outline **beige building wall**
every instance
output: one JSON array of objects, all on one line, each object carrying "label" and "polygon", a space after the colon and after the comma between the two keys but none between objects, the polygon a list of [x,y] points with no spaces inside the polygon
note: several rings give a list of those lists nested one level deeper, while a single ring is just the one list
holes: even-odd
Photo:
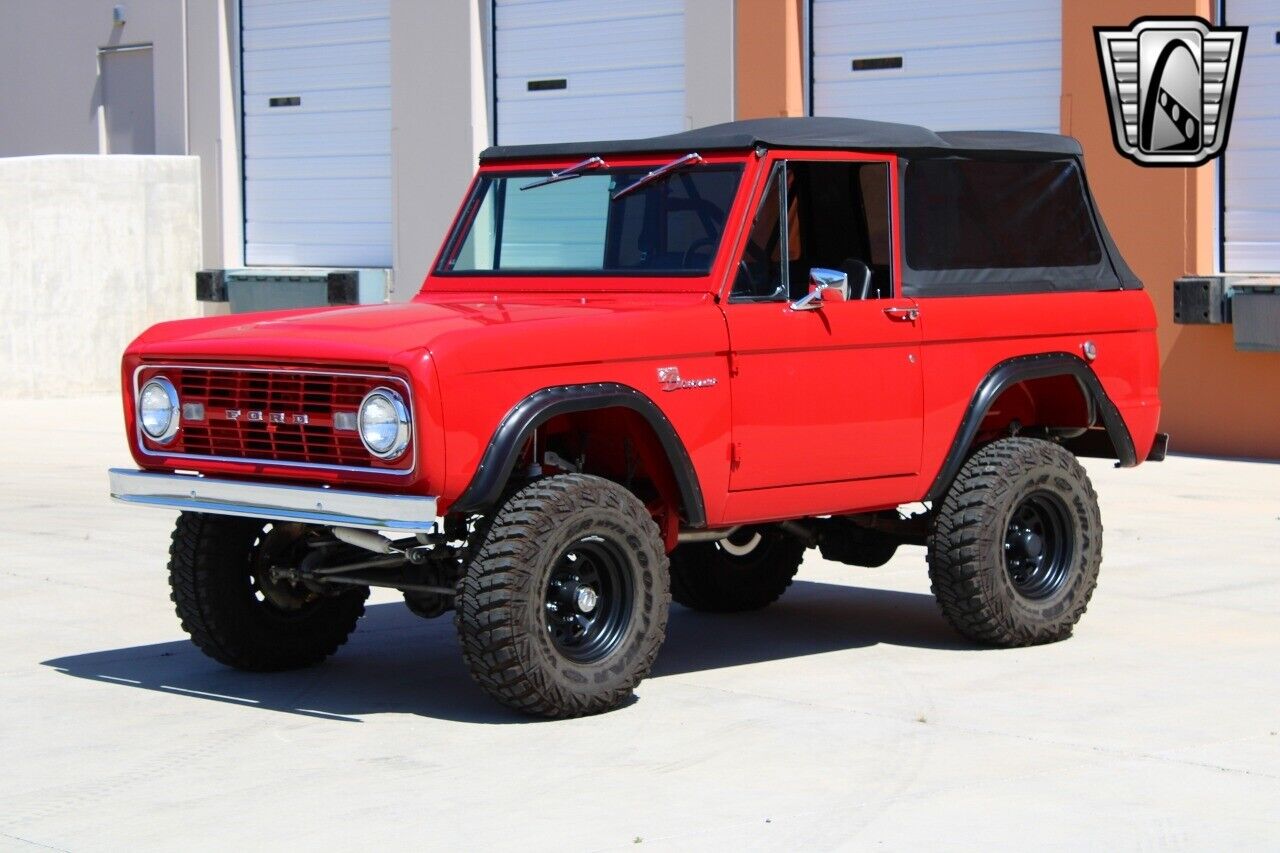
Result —
[{"label": "beige building wall", "polygon": [[204,266],[214,268],[233,268],[243,264],[243,222],[239,101],[239,35],[238,0],[182,0],[186,8],[185,48],[187,59],[188,153],[199,158],[203,229],[202,241]]},{"label": "beige building wall", "polygon": [[0,397],[51,397],[110,392],[119,388],[119,357],[130,340],[152,323],[200,314],[191,282],[200,261],[199,165],[195,158],[176,156],[51,155],[0,159],[0,345]]},{"label": "beige building wall", "polygon": [[[186,3],[181,0],[130,0],[126,3],[114,3],[109,0],[12,0],[3,4],[3,24],[0,28],[0,53],[6,73],[0,74],[0,157],[61,153],[102,154],[101,97],[98,49],[128,45],[153,44],[156,154],[182,154],[187,152],[185,27]],[[123,26],[114,25],[111,12],[115,5],[125,6],[127,19]]]},{"label": "beige building wall", "polygon": [[394,300],[409,300],[418,290],[474,172],[479,152],[488,145],[490,122],[489,58],[487,52],[490,4],[484,0],[431,4],[413,0],[391,0],[392,164],[394,202]]},{"label": "beige building wall", "polygon": [[736,115],[735,92],[737,0],[687,0],[685,21],[686,99],[688,127],[695,128],[734,120]]}]

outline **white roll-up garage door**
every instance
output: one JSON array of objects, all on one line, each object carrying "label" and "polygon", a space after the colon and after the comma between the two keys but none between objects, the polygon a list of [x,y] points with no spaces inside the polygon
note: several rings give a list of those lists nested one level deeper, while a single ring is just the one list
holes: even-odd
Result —
[{"label": "white roll-up garage door", "polygon": [[1061,0],[967,0],[963,3],[934,0],[812,0],[812,114],[912,123],[938,130],[969,129],[999,129],[1059,132],[1060,123],[1061,61]]},{"label": "white roll-up garage door", "polygon": [[620,3],[597,0],[496,0],[494,8],[494,45],[496,85],[496,140],[501,144],[523,144],[580,139],[609,139],[642,137],[686,130],[684,0],[629,0]]},{"label": "white roll-up garage door", "polygon": [[242,0],[245,215],[245,255],[247,264],[282,266],[390,267],[392,258],[390,112],[389,0]]},{"label": "white roll-up garage door", "polygon": [[1233,26],[1249,26],[1235,107],[1223,162],[1225,181],[1224,270],[1231,272],[1280,272],[1280,38],[1280,4],[1273,0],[1230,0],[1226,5],[1226,22]]}]

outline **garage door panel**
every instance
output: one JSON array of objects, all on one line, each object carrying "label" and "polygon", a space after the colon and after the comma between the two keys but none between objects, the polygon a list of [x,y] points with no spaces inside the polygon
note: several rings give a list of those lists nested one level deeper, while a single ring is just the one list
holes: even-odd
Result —
[{"label": "garage door panel", "polygon": [[1271,202],[1257,208],[1229,210],[1226,215],[1226,225],[1235,241],[1261,243],[1275,240],[1277,236],[1275,229],[1277,218],[1276,212],[1280,209],[1280,203]]},{"label": "garage door panel", "polygon": [[[922,109],[927,109],[931,127],[942,130],[955,129],[972,129],[974,114],[984,108],[986,102],[981,99],[964,101],[954,100],[925,104],[907,103],[891,103],[880,105],[869,105],[862,107],[860,112],[845,112],[850,116],[874,120],[912,124],[919,123]],[[999,129],[1032,132],[1045,132],[1051,122],[1057,119],[1057,112],[1045,108],[1041,98],[1008,99],[1004,104],[1010,115],[1002,121]],[[830,111],[823,113],[819,104],[818,114],[831,115]]]},{"label": "garage door panel", "polygon": [[[251,102],[246,97],[245,116],[268,123],[264,129],[272,123],[284,125],[296,119],[321,120],[331,120],[332,114],[359,111],[362,115],[344,116],[349,121],[374,122],[380,127],[390,127],[390,87],[378,85],[370,85],[336,90],[329,89],[312,92],[300,98],[301,102],[298,106],[270,106],[269,97],[260,97]],[[288,87],[281,87],[278,91],[298,91]]]},{"label": "garage door panel", "polygon": [[[339,66],[295,67],[281,67],[259,70],[253,73],[251,80],[252,88],[246,86],[245,95],[256,95],[287,90],[297,93],[322,93],[348,88],[349,81],[354,77],[364,81],[364,86],[390,87],[389,61],[385,58],[378,62],[347,63]],[[311,98],[304,98],[305,105]]]},{"label": "garage door panel", "polygon": [[[254,181],[267,180],[283,180],[321,182],[327,179],[370,178],[390,178],[390,159],[384,156],[361,156],[312,156],[304,160],[293,158],[279,158],[279,162],[268,163],[260,158],[247,160],[245,177]],[[316,173],[322,174],[326,178],[315,178]]]},{"label": "garage door panel", "polygon": [[[1054,41],[1044,40],[1009,45],[996,52],[983,47],[966,46],[928,50],[908,50],[891,54],[903,57],[903,67],[899,69],[868,70],[851,73],[850,56],[843,53],[815,60],[813,71],[815,82],[856,84],[863,81],[931,78],[943,74],[1023,72],[1039,70],[1056,72],[1060,65],[1060,44]],[[863,52],[855,55],[865,57],[871,54]]]},{"label": "garage door panel", "polygon": [[[246,188],[246,198],[259,206],[264,214],[263,218],[279,221],[279,217],[269,216],[269,211],[282,204],[282,200],[306,202],[306,211],[312,210],[315,206],[333,201],[344,202],[377,202],[369,208],[379,210],[384,214],[390,210],[379,179],[327,179],[319,180],[257,181],[254,186]],[[342,221],[351,218],[349,214],[335,218]],[[380,214],[376,219],[384,220],[390,217]]]},{"label": "garage door panel", "polygon": [[[650,44],[669,50],[671,44],[682,41],[683,15],[678,13],[638,17],[613,17],[595,20],[573,20],[567,24],[575,40],[582,39],[583,43],[572,52],[575,57],[580,51],[596,55],[613,55],[621,51],[624,56],[633,47]],[[504,47],[499,61],[506,62],[534,54],[554,52],[556,47],[563,53],[566,45],[561,37],[566,23],[554,23],[541,26],[520,27],[518,34],[504,15],[499,30],[499,38],[507,31],[519,37],[519,49],[509,52]],[[561,10],[557,7],[554,18],[557,22],[561,21]]]},{"label": "garage door panel", "polygon": [[[377,131],[357,131],[352,133],[320,133],[264,134],[247,138],[244,147],[245,173],[265,177],[276,177],[270,170],[282,164],[273,161],[285,158],[331,158],[344,155],[355,156],[381,155],[385,159],[389,158],[390,149],[386,133]],[[311,163],[310,178],[328,177],[322,163]],[[255,163],[256,158],[271,158],[270,163]],[[383,171],[390,173],[389,167]],[[297,164],[303,167],[308,164]]]},{"label": "garage door panel", "polygon": [[1226,5],[1226,23],[1249,28],[1234,112],[1223,165],[1224,170],[1223,267],[1230,272],[1280,272],[1280,46],[1272,35],[1280,30],[1280,5],[1273,0],[1230,0]]},{"label": "garage door panel", "polygon": [[1270,177],[1256,178],[1245,184],[1241,183],[1233,187],[1231,201],[1235,209],[1280,211],[1280,161],[1280,150],[1270,155],[1274,166]]},{"label": "garage door panel", "polygon": [[538,45],[517,51],[513,47],[510,55],[505,48],[498,69],[500,84],[514,85],[522,88],[529,79],[568,77],[579,74],[631,69],[639,73],[647,69],[674,67],[684,67],[683,43],[668,36],[659,38],[647,39],[630,44],[625,52],[611,51],[608,45],[590,45],[569,53],[555,45]]},{"label": "garage door panel", "polygon": [[[337,72],[357,66],[378,66],[389,80],[389,63],[390,59],[389,42],[363,42],[330,46],[318,46],[250,52],[246,52],[243,62],[245,91],[252,91],[258,72],[277,70],[327,69]],[[306,76],[300,75],[299,80],[305,80]]]},{"label": "garage door panel", "polygon": [[[961,5],[918,0],[815,0],[812,7],[813,114],[847,116],[921,124],[939,130],[990,128],[1058,132],[1060,122],[1059,105],[1061,86],[1061,0],[972,0]],[[902,57],[901,69],[852,70],[854,58]]]},{"label": "garage door panel", "polygon": [[[539,0],[535,2],[497,0],[495,10],[496,137],[501,144],[539,143],[579,138],[621,138],[669,133],[686,129],[684,0],[633,0],[627,3],[603,3],[578,0]],[[533,81],[563,81],[564,88],[528,88]]]},{"label": "garage door panel", "polygon": [[[1255,118],[1243,119],[1239,116],[1233,117],[1229,139],[1229,149],[1233,155],[1241,155],[1246,152],[1263,151],[1275,152],[1280,149],[1280,114],[1265,118]],[[1280,159],[1271,154],[1273,161],[1269,163],[1266,158],[1248,158],[1251,168],[1265,169],[1269,166],[1274,166],[1280,171]]]},{"label": "garage door panel", "polygon": [[265,266],[304,267],[360,267],[375,268],[388,266],[383,259],[391,256],[391,243],[370,244],[332,243],[321,245],[311,245],[295,243],[269,243],[257,241],[255,245],[255,265]]},{"label": "garage door panel", "polygon": [[[558,26],[561,20],[588,22],[607,20],[624,21],[629,19],[640,20],[652,20],[664,15],[683,16],[684,0],[651,0],[634,3],[603,3],[598,0],[542,0],[502,0],[503,14],[501,22],[503,26],[529,28]],[[554,19],[548,20],[548,5],[554,5]]]},{"label": "garage door panel", "polygon": [[272,197],[259,202],[257,224],[284,224],[297,222],[318,223],[341,223],[353,221],[372,223],[391,222],[391,210],[385,199],[343,195],[307,199],[306,205],[300,211],[294,198]]},{"label": "garage door panel", "polygon": [[1278,267],[1276,261],[1277,254],[1275,242],[1252,243],[1234,240],[1226,245],[1224,255],[1225,269],[1231,272],[1242,273],[1275,273]]},{"label": "garage door panel", "polygon": [[294,27],[302,20],[314,25],[326,24],[363,18],[376,20],[381,14],[378,4],[364,4],[350,0],[285,0],[285,2],[256,2],[246,5],[243,11],[243,20],[246,26],[256,29],[274,27]]},{"label": "garage door panel", "polygon": [[289,242],[299,245],[324,246],[344,242],[354,245],[379,245],[385,240],[384,222],[313,222],[303,235],[296,234],[289,223],[261,221],[249,224],[250,239],[256,242],[283,244]]},{"label": "garage door panel", "polygon": [[881,105],[899,103],[925,105],[942,104],[958,100],[974,103],[1020,98],[1048,98],[1052,103],[1052,113],[1057,114],[1057,88],[1058,75],[1056,71],[1043,71],[1014,76],[1002,73],[962,75],[963,85],[956,90],[939,88],[935,79],[921,77],[900,79],[886,78],[875,80],[840,81],[824,87],[823,95],[834,103],[851,102]]},{"label": "garage door panel", "polygon": [[[1238,118],[1275,118],[1274,106],[1269,96],[1273,94],[1272,81],[1280,78],[1280,54],[1273,61],[1253,63],[1244,62],[1233,115]],[[1246,75],[1243,70],[1247,68],[1250,73]],[[1277,47],[1272,43],[1271,47],[1274,51]],[[1273,56],[1266,59],[1272,60]]]},{"label": "garage door panel", "polygon": [[[935,19],[955,19],[956,13],[953,4],[933,0],[829,0],[813,0],[814,11],[821,17],[823,25],[852,27],[890,22],[897,23],[925,22]],[[1026,13],[1028,5],[1027,0],[985,0],[980,3],[970,5],[966,10],[971,15],[996,14],[1008,15]]]},{"label": "garage door panel", "polygon": [[[821,55],[836,50],[892,49],[901,50],[917,49],[924,43],[939,47],[977,45],[991,47],[1026,41],[1056,40],[1060,30],[1060,7],[1018,4],[1012,11],[984,12],[988,4],[979,0],[963,6],[948,4],[900,4],[897,14],[889,20],[870,21],[854,14],[847,24],[828,26],[823,3],[815,6],[814,50]],[[835,5],[842,6],[850,0],[835,0]],[[973,9],[970,14],[962,10],[969,7]]]},{"label": "garage door panel", "polygon": [[549,102],[565,101],[588,97],[630,97],[636,95],[669,92],[677,92],[683,99],[683,92],[671,79],[672,75],[651,74],[649,69],[625,69],[584,75],[564,89],[528,93],[531,97],[520,97],[528,90],[524,79],[502,81],[498,88],[498,97],[506,99],[513,110],[527,106],[539,108]]},{"label": "garage door panel", "polygon": [[[243,20],[244,32],[243,48],[246,52],[301,47],[329,47],[362,42],[384,42],[388,40],[386,13],[362,15],[351,20],[325,23],[300,23],[294,26],[256,29],[252,23],[253,17],[249,12],[252,7],[251,1],[245,3],[246,14]],[[387,5],[375,3],[370,5],[370,10]]]}]

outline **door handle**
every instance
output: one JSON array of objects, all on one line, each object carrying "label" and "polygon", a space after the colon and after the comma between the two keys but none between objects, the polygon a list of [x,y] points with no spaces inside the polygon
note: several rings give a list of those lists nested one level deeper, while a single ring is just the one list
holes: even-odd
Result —
[{"label": "door handle", "polygon": [[917,320],[919,316],[919,309],[915,307],[888,307],[884,309],[884,313],[891,319],[899,321],[906,321],[913,322]]}]

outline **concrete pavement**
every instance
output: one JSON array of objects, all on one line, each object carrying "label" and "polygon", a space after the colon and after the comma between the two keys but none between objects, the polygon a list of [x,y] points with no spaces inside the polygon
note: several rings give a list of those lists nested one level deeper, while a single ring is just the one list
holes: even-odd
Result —
[{"label": "concrete pavement", "polygon": [[1127,472],[1088,462],[1103,508],[1106,542],[1100,587],[1074,638],[1052,646],[1007,651],[972,648],[949,631],[930,597],[921,548],[905,548],[883,569],[853,569],[809,557],[793,589],[774,607],[756,614],[712,617],[673,606],[668,643],[634,703],[614,713],[576,721],[540,722],[509,714],[475,688],[463,668],[450,619],[420,621],[388,592],[377,593],[352,641],[325,666],[277,676],[236,673],[204,658],[186,641],[173,614],[163,570],[172,514],[111,505],[106,496],[105,467],[128,463],[116,400],[103,397],[60,401],[0,401],[0,849],[64,850],[396,847],[523,850],[670,849],[1277,849],[1280,831],[1280,465],[1176,457]]}]

